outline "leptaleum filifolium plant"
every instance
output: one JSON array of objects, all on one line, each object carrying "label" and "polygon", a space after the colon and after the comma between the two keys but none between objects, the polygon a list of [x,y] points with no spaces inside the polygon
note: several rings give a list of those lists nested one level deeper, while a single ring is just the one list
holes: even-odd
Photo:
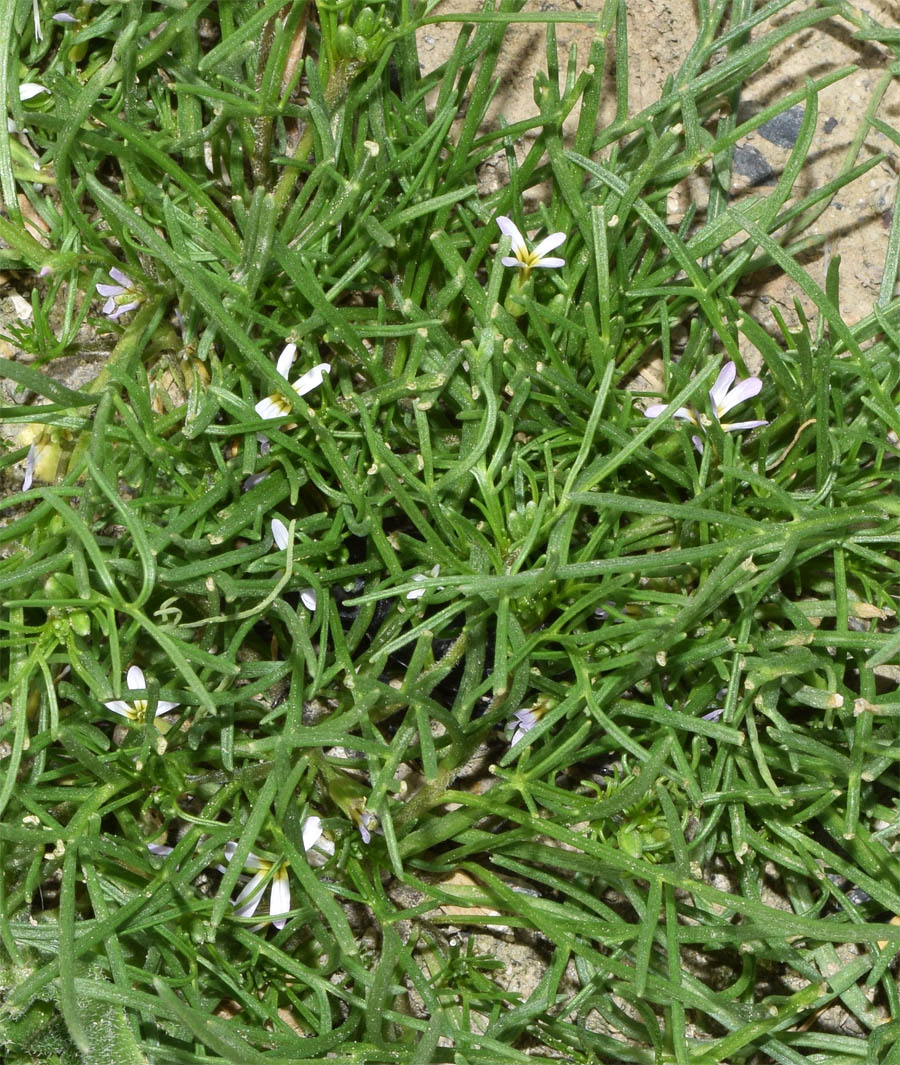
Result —
[{"label": "leptaleum filifolium plant", "polygon": [[[873,667],[897,662],[897,456],[900,307],[894,298],[900,231],[891,234],[879,304],[854,328],[840,320],[836,262],[822,291],[796,260],[805,229],[838,189],[877,163],[859,150],[878,113],[885,73],[840,176],[803,196],[793,191],[817,125],[817,91],[847,71],[824,75],[738,125],[740,87],[780,44],[829,19],[897,49],[896,37],[853,7],[700,3],[698,40],[656,104],[629,113],[625,4],[603,6],[585,73],[558,69],[554,14],[524,15],[513,2],[466,17],[448,62],[422,77],[413,30],[441,17],[406,3],[87,3],[63,13],[33,0],[0,0],[0,91],[19,134],[0,132],[1,266],[31,294],[33,317],[12,340],[30,357],[7,361],[6,425],[22,432],[1,458],[12,489],[3,502],[0,838],[0,1042],[6,1062],[463,1062],[894,1062],[900,1007],[890,966],[900,941],[897,695]],[[506,29],[517,20],[547,24],[547,73],[536,80],[534,118],[505,127],[484,123]],[[806,118],[776,187],[730,202],[730,150],[751,129],[798,102]],[[769,335],[741,309],[763,267],[787,273],[818,309],[817,321]],[[688,174],[705,174],[709,201],[671,228],[665,196]],[[769,423],[727,434],[717,418],[737,397],[719,371],[748,379],[747,351],[763,387],[741,384],[740,420]],[[93,383],[63,385],[56,360],[88,346],[100,359]],[[503,266],[555,231],[565,265],[531,270]],[[602,74],[614,45],[616,117],[597,133]],[[477,168],[499,149],[510,167],[506,189],[481,192]],[[626,386],[653,359],[662,369],[660,394],[639,396]],[[523,991],[503,965],[539,967]],[[541,185],[545,205],[526,211],[523,195]]]}]

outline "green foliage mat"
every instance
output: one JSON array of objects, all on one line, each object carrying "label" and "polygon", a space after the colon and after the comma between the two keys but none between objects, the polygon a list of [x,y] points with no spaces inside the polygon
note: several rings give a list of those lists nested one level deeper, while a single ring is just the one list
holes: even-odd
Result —
[{"label": "green foliage mat", "polygon": [[[10,339],[29,357],[5,361],[7,439],[0,575],[0,1047],[8,1063],[517,1063],[899,1063],[900,1005],[891,966],[900,942],[897,659],[900,304],[893,297],[900,253],[897,211],[877,305],[852,328],[838,314],[838,261],[821,289],[798,262],[809,226],[837,191],[881,161],[861,149],[870,127],[900,141],[877,113],[893,70],[883,72],[839,176],[804,195],[794,190],[817,129],[817,92],[848,72],[828,72],[738,125],[740,89],[781,43],[836,23],[900,53],[898,35],[853,6],[701,1],[697,41],[654,105],[629,112],[625,4],[610,0],[599,14],[519,13],[517,0],[460,19],[395,0],[84,3],[54,22],[53,1],[0,0],[0,93],[19,133],[0,131],[0,266],[31,294],[33,316]],[[520,21],[546,24],[547,71],[536,79],[534,117],[510,126],[484,123],[507,27]],[[799,102],[806,110],[796,145],[774,188],[730,199],[732,148],[750,131]],[[741,309],[763,269],[787,274],[818,310],[771,335]],[[460,25],[445,65],[423,77],[413,30],[445,18]],[[589,65],[558,67],[556,22],[594,22]],[[666,222],[666,195],[689,174],[708,191],[675,228]],[[559,231],[565,265],[533,269],[512,225],[533,241]],[[101,364],[91,384],[62,383],[57,359],[89,349]],[[489,195],[478,188],[479,166],[504,151],[510,184]],[[616,116],[596,130],[608,50],[615,58]],[[659,372],[660,394],[633,391],[637,369]],[[512,961],[533,971],[528,986],[511,983]],[[720,421],[737,399],[747,429]],[[713,384],[730,361],[740,385]]]}]

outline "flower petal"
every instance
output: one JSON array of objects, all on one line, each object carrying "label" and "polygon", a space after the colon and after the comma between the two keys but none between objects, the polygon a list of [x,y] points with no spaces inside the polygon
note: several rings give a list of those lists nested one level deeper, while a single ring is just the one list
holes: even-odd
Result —
[{"label": "flower petal", "polygon": [[281,397],[275,395],[271,395],[266,397],[255,405],[254,410],[261,419],[268,419],[277,418],[282,416],[281,401]]},{"label": "flower petal", "polygon": [[[244,863],[244,868],[259,870],[268,870],[270,863],[264,861],[250,851]],[[224,851],[226,859],[230,862],[234,856],[237,849],[237,843],[230,841],[225,844]]]},{"label": "flower petal", "polygon": [[717,413],[720,417],[736,406],[758,395],[763,386],[762,379],[755,377],[750,377],[738,383],[716,406]]},{"label": "flower petal", "polygon": [[330,373],[331,367],[330,363],[320,363],[313,367],[294,382],[293,387],[296,392],[299,396],[303,396],[321,385],[326,373]]},{"label": "flower petal", "polygon": [[114,297],[121,294],[125,291],[122,286],[118,285],[102,284],[98,284],[95,289],[99,295],[105,297]]},{"label": "flower petal", "polygon": [[159,700],[157,704],[156,716],[167,713],[175,709],[181,705],[179,702],[175,702],[164,700]]},{"label": "flower petal", "polygon": [[235,917],[251,917],[255,914],[263,895],[262,885],[265,878],[265,873],[257,873],[248,883],[237,897],[233,901]]},{"label": "flower petal", "polygon": [[374,829],[377,825],[377,817],[371,811],[363,810],[358,825],[358,829],[364,844],[368,845],[371,841],[371,833],[370,829]]},{"label": "flower petal", "polygon": [[565,259],[554,257],[545,257],[540,259],[531,265],[535,268],[559,268],[565,265],[566,261]]},{"label": "flower petal", "polygon": [[108,709],[122,716],[129,718],[133,717],[134,710],[132,705],[122,700],[112,700],[103,702]]},{"label": "flower petal", "polygon": [[502,233],[510,238],[513,251],[521,258],[523,256],[527,254],[527,245],[519,229],[511,219],[505,216],[499,216],[496,220],[499,227]]},{"label": "flower petal", "polygon": [[765,420],[750,420],[748,421],[733,423],[722,423],[721,428],[727,432],[732,432],[761,427],[770,424]]},{"label": "flower petal", "polygon": [[323,833],[321,818],[316,815],[311,815],[304,820],[302,827],[302,841],[305,852],[310,850],[320,839]]},{"label": "flower petal", "polygon": [[132,289],[134,286],[130,278],[126,275],[117,267],[112,267],[109,272],[109,276],[118,283],[123,286],[124,289]]},{"label": "flower petal", "polygon": [[288,374],[296,356],[297,346],[295,343],[289,343],[283,349],[276,363],[276,370],[282,377],[287,378]]},{"label": "flower petal", "polygon": [[269,913],[275,928],[282,929],[286,923],[286,917],[281,916],[289,911],[291,907],[290,883],[286,869],[282,865],[273,877],[270,893]]},{"label": "flower petal", "polygon": [[697,420],[695,415],[689,408],[681,407],[674,412],[673,417],[689,421],[693,424],[698,425]]},{"label": "flower petal", "polygon": [[315,589],[309,587],[301,590],[300,595],[301,601],[306,608],[314,613],[317,608],[317,595]]},{"label": "flower petal", "polygon": [[[680,407],[673,412],[673,417],[689,421],[696,425],[696,419],[693,413],[688,408]],[[644,412],[646,417],[655,418],[660,416],[669,404],[651,404]]]},{"label": "flower petal", "polygon": [[520,268],[523,264],[519,259],[509,256],[504,256],[500,258],[503,266],[510,267]]},{"label": "flower petal", "polygon": [[128,669],[126,680],[127,685],[130,690],[141,690],[146,689],[146,685],[144,673],[139,667],[133,665]]},{"label": "flower petal", "polygon": [[532,254],[537,258],[541,258],[548,252],[560,246],[567,238],[567,234],[563,232],[556,232],[549,235],[537,244],[533,250]]},{"label": "flower petal", "polygon": [[[426,588],[415,588],[407,593],[406,598],[409,600],[420,599],[425,593]],[[421,582],[427,580],[427,575],[419,573],[412,576],[412,580],[416,582]]]},{"label": "flower petal", "polygon": [[736,364],[732,361],[730,361],[723,366],[718,375],[714,384],[709,392],[710,399],[713,409],[718,409],[736,376]]},{"label": "flower petal", "polygon": [[19,99],[23,102],[28,101],[38,95],[49,91],[44,86],[37,83],[27,82],[19,84]]},{"label": "flower petal", "polygon": [[[276,518],[271,521],[271,530],[274,541],[279,550],[285,550],[289,542],[289,533],[287,527],[280,519]],[[257,404],[257,409],[263,404]]]},{"label": "flower petal", "polygon": [[72,24],[80,22],[75,16],[68,12],[63,11],[55,14],[50,19],[59,23],[67,23]]},{"label": "flower petal", "polygon": [[25,473],[22,486],[22,492],[29,491],[32,487],[37,459],[37,449],[36,444],[32,443],[26,456],[25,469]]}]

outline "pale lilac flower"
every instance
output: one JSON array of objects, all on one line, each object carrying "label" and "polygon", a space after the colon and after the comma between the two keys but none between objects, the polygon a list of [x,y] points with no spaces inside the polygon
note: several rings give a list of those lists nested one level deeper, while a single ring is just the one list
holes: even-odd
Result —
[{"label": "pale lilac flower", "polygon": [[565,259],[554,257],[549,257],[546,253],[556,248],[568,238],[562,231],[551,234],[538,243],[533,250],[529,250],[527,243],[519,229],[509,217],[499,216],[496,221],[502,233],[510,238],[513,256],[505,256],[500,260],[504,266],[519,268],[522,272],[522,280],[527,279],[533,268],[558,268],[565,265]]},{"label": "pale lilac flower", "polygon": [[[107,708],[137,724],[142,724],[145,720],[148,704],[147,699],[135,699],[130,701],[122,700],[105,701],[104,704]],[[138,666],[131,666],[128,671],[126,679],[128,689],[132,691],[146,689],[145,677],[143,671]],[[164,700],[159,700],[155,712],[156,716],[167,713],[178,707],[180,703]]]},{"label": "pale lilac flower", "polygon": [[[289,530],[279,518],[274,518],[271,523],[271,530],[274,541],[279,550],[286,550],[290,541]],[[313,613],[317,607],[317,594],[314,588],[308,587],[300,590],[300,599],[304,606]]]},{"label": "pale lilac flower", "polygon": [[523,708],[516,711],[513,715],[516,723],[510,739],[510,746],[513,747],[530,731],[539,723],[539,716],[530,708]]},{"label": "pale lilac flower", "polygon": [[153,854],[157,856],[166,857],[173,852],[174,848],[165,844],[161,844],[153,842],[148,842],[146,845],[147,849]]},{"label": "pale lilac flower", "polygon": [[103,309],[103,314],[113,320],[128,312],[137,308],[141,301],[141,296],[132,281],[119,268],[113,267],[109,272],[109,276],[117,284],[97,284],[97,292],[106,299]]},{"label": "pale lilac flower", "polygon": [[[282,417],[291,413],[292,408],[290,402],[281,394],[275,393],[266,397],[256,404],[254,409],[260,418],[267,419]],[[322,384],[325,374],[330,373],[331,367],[330,363],[321,363],[314,366],[295,381],[291,386],[298,396],[303,396],[317,388]],[[283,349],[276,365],[277,372],[286,380],[297,351],[297,344],[289,343]]]},{"label": "pale lilac flower", "polygon": [[52,16],[52,20],[59,23],[76,24],[80,20],[70,13],[65,11],[56,13]]},{"label": "pale lilac flower", "polygon": [[[291,899],[290,886],[287,868],[283,861],[270,861],[260,858],[251,852],[244,861],[244,868],[255,871],[253,876],[233,902],[235,917],[251,917],[255,914],[263,895],[265,882],[271,881],[269,897],[269,920],[277,929],[283,929],[287,919],[284,915],[290,910]],[[226,859],[230,862],[236,853],[237,843],[230,842],[225,845],[224,851]]]},{"label": "pale lilac flower", "polygon": [[[752,420],[729,423],[722,422],[721,418],[736,406],[758,395],[764,385],[759,377],[750,377],[732,386],[736,376],[736,364],[731,360],[723,367],[709,393],[709,399],[714,419],[724,431],[731,432],[760,427],[768,424],[767,420]],[[673,412],[673,417],[687,421],[704,432],[713,422],[710,416],[688,407],[681,407]],[[665,410],[667,403],[651,404],[644,412],[647,417],[656,418]],[[702,454],[703,446],[700,437],[692,437],[695,446]]]},{"label": "pale lilac flower", "polygon": [[360,817],[357,826],[364,844],[368,845],[371,841],[371,832],[377,828],[378,821],[376,815],[370,811],[363,809],[360,814]]},{"label": "pale lilac flower", "polygon": [[[416,600],[424,596],[426,588],[414,588],[406,594],[406,600]],[[422,582],[428,579],[429,574],[424,574],[420,573],[413,575],[412,580],[416,582]],[[440,564],[435,564],[430,571],[430,577],[437,577],[440,572]]]}]

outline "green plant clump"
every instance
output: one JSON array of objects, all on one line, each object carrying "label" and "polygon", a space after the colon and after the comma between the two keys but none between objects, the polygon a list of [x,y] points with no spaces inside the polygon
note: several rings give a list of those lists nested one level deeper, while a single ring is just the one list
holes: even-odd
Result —
[{"label": "green plant clump", "polygon": [[[828,186],[795,188],[816,133],[818,92],[848,70],[824,73],[740,123],[740,91],[779,46],[826,24],[900,53],[898,34],[851,5],[701,0],[697,40],[652,107],[630,110],[625,0],[575,14],[523,13],[515,0],[457,17],[408,0],[93,1],[62,12],[53,0],[0,0],[0,94],[15,129],[0,131],[0,266],[32,308],[6,339],[0,584],[0,1057],[7,1062],[174,1065],[607,1063],[888,1065],[899,1062],[900,1002],[891,966],[900,944],[898,629],[899,225],[896,212],[877,304],[853,327],[838,313],[838,260],[821,288],[797,259],[830,198],[882,160],[862,147],[869,129],[900,139],[877,112],[894,70],[879,79],[848,158]],[[520,22],[544,24],[548,51],[528,121],[487,122],[504,35]],[[800,103],[804,125],[775,186],[731,197],[732,149],[750,130]],[[768,332],[745,311],[762,271],[784,273],[817,311]],[[446,21],[457,38],[447,62],[423,74],[414,31]],[[593,25],[591,54],[559,64],[555,26],[569,20]],[[690,175],[706,193],[676,225],[667,220],[667,195]],[[510,180],[492,193],[478,183],[481,165],[501,153]],[[656,374],[657,392],[635,390],[639,370]],[[74,354],[94,367],[88,376],[66,376]]]}]

